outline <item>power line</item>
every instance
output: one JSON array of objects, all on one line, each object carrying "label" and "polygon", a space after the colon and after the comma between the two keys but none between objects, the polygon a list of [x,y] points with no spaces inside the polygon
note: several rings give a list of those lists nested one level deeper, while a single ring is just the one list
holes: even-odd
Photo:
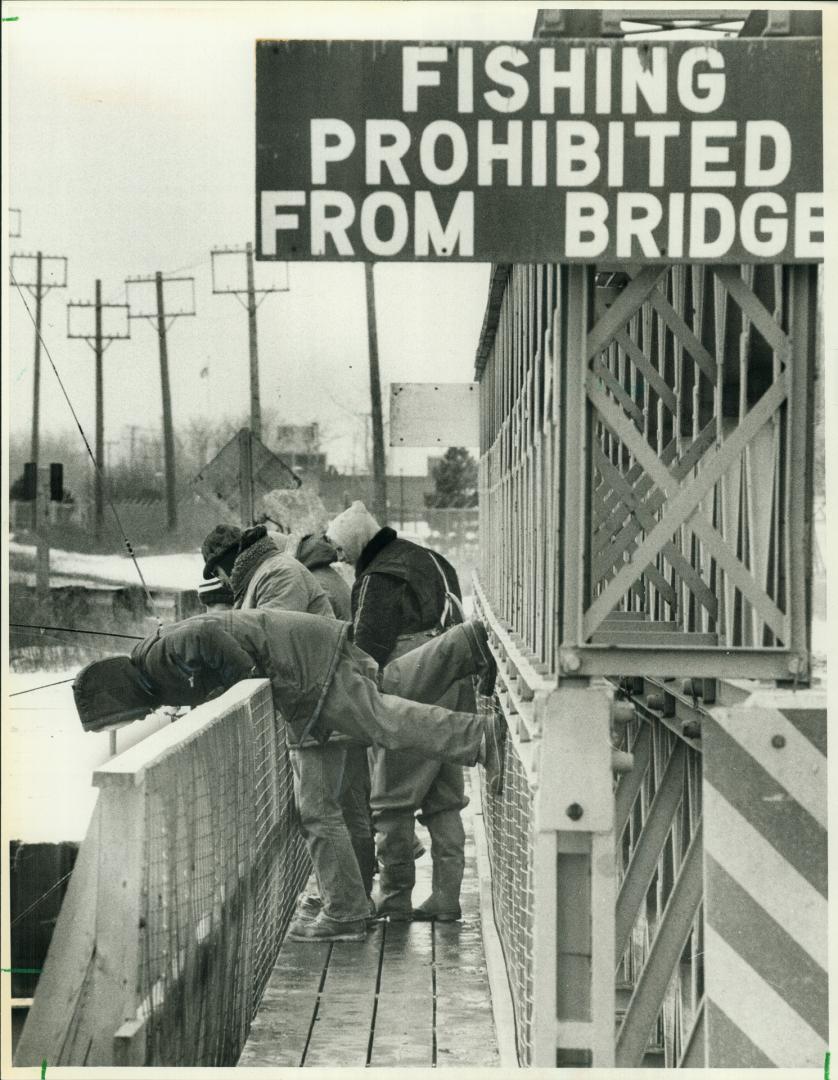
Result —
[{"label": "power line", "polygon": [[[86,449],[95,469],[99,472],[99,467],[83,428],[59,373],[46,344],[37,325],[20,286],[16,281],[10,264],[9,270],[11,282],[17,290],[24,305],[26,311],[36,328],[36,333],[47,357],[84,443]],[[152,611],[155,611],[154,600],[143,575],[132,546],[122,525],[121,520],[109,492],[106,489],[106,498],[116,521],[128,554],[135,566],[143,588]],[[155,615],[158,622],[162,626],[162,621]]]}]

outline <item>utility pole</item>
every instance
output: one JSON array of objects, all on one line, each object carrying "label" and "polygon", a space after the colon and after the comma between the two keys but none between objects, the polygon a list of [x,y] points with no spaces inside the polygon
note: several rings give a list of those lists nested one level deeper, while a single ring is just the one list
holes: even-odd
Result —
[{"label": "utility pole", "polygon": [[[42,308],[43,300],[51,288],[66,288],[67,258],[62,256],[48,256],[39,251],[34,254],[15,254],[11,256],[11,284],[20,288],[26,288],[35,301],[35,326],[31,444],[30,458],[37,470],[39,462],[40,390],[40,365]],[[40,494],[38,490],[32,504],[32,529],[37,533],[39,516]]]},{"label": "utility pole", "polygon": [[386,524],[387,516],[387,490],[382,408],[376,320],[373,263],[367,262],[365,266],[366,294],[369,352],[370,384],[373,451],[373,514],[382,525]]},{"label": "utility pole", "polygon": [[[257,439],[262,438],[258,358],[257,321],[257,309],[267,294],[289,291],[289,286],[260,288],[256,290],[255,283],[253,245],[249,241],[244,248],[227,247],[211,249],[212,277],[212,290],[215,295],[228,294],[235,295],[247,312],[250,371],[250,430]],[[243,288],[240,283],[240,276],[236,274],[233,286],[221,278],[221,260],[234,256],[240,257],[245,256],[245,280]]]},{"label": "utility pole", "polygon": [[50,494],[50,477],[51,471],[49,466],[38,466],[36,470],[36,489],[35,504],[40,503],[42,508],[36,540],[36,596],[41,601],[47,601],[50,597],[50,579],[49,575],[50,553],[50,514],[49,510]]},{"label": "utility pole", "polygon": [[167,517],[170,530],[175,529],[177,522],[177,512],[175,484],[174,437],[173,431],[167,343],[162,273],[158,271],[155,276],[157,305],[157,323],[162,395],[162,402],[167,508]]},{"label": "utility pole", "polygon": [[[128,339],[130,335],[130,307],[126,304],[102,303],[101,280],[96,278],[94,303],[73,301],[67,305],[67,337],[84,339],[94,351],[95,361],[96,430],[95,435],[95,458],[96,464],[94,493],[95,505],[94,532],[97,539],[101,537],[104,521],[104,475],[107,466],[104,451],[103,357],[105,351],[112,341]],[[124,312],[124,321],[112,320],[107,333],[103,329],[103,314],[104,310]],[[89,315],[93,310],[93,335],[90,334]]]},{"label": "utility pole", "polygon": [[[142,287],[148,294],[154,285],[154,305],[149,304],[150,296],[146,296],[145,304],[138,305],[145,310],[129,311],[129,318],[147,318],[156,328],[158,336],[162,402],[162,418],[164,449],[164,463],[168,527],[171,532],[177,525],[175,450],[169,375],[167,337],[169,327],[178,317],[195,315],[194,294],[194,278],[164,277],[162,272],[158,271],[153,275],[126,279],[126,289]],[[164,287],[184,283],[189,284],[191,291],[190,310],[166,310]]]},{"label": "utility pole", "polygon": [[136,447],[136,434],[139,429],[139,425],[128,425],[129,439],[129,461],[132,468],[135,466]]},{"label": "utility pole", "polygon": [[252,449],[252,432],[247,428],[241,428],[238,433],[239,459],[239,488],[241,520],[243,529],[249,528],[254,522],[254,495]]}]

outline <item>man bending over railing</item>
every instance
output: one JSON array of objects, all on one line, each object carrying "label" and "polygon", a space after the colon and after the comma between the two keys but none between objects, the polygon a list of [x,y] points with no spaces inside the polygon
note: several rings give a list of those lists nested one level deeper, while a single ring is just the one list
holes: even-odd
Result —
[{"label": "man bending over railing", "polygon": [[[142,717],[163,705],[199,705],[243,679],[262,676],[270,680],[274,703],[295,743],[311,737],[326,742],[332,732],[341,732],[362,743],[462,765],[483,764],[490,789],[499,785],[502,761],[494,720],[484,722],[477,714],[457,712],[432,704],[454,681],[477,674],[482,693],[492,693],[496,671],[482,623],[476,620],[457,626],[379,670],[375,662],[351,641],[351,625],[306,613],[260,610],[211,611],[159,629],[137,645],[130,656],[117,656],[93,662],[80,671],[72,689],[84,730],[94,731]],[[362,920],[351,932],[363,938],[366,927]]]}]

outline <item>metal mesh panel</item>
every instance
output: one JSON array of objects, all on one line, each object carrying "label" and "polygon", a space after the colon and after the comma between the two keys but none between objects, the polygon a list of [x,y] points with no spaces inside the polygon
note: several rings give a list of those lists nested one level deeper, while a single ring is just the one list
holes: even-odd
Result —
[{"label": "metal mesh panel", "polygon": [[[533,852],[533,817],[532,794],[527,776],[512,741],[509,737],[506,741],[503,790],[499,797],[492,796],[483,785],[483,806],[491,873],[494,914],[504,954],[516,1021],[516,1038],[519,1063],[524,1067],[532,1062],[533,960],[533,910],[534,902],[532,876]],[[481,711],[500,710],[496,699],[480,698]]]},{"label": "metal mesh panel", "polygon": [[309,861],[295,821],[290,767],[281,722],[275,715],[269,691],[265,686],[249,700],[230,709],[171,754],[151,764],[145,775],[146,850],[138,998],[147,1025],[147,1065],[235,1065],[291,915],[295,898],[309,871]]}]

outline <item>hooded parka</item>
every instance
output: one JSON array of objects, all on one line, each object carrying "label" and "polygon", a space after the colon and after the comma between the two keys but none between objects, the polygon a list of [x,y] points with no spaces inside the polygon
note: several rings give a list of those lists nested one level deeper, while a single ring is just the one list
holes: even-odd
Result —
[{"label": "hooded parka", "polygon": [[323,536],[309,535],[303,537],[297,547],[296,558],[314,577],[329,599],[336,618],[348,622],[352,621],[351,606],[351,588],[333,565],[337,560],[337,551]]},{"label": "hooded parka", "polygon": [[135,647],[130,658],[156,687],[161,701],[182,704],[198,704],[241,679],[257,674],[270,679],[275,705],[287,723],[291,742],[299,742],[306,733],[325,741],[329,734],[316,726],[349,626],[334,619],[294,611],[260,610],[208,612],[162,628]]}]

